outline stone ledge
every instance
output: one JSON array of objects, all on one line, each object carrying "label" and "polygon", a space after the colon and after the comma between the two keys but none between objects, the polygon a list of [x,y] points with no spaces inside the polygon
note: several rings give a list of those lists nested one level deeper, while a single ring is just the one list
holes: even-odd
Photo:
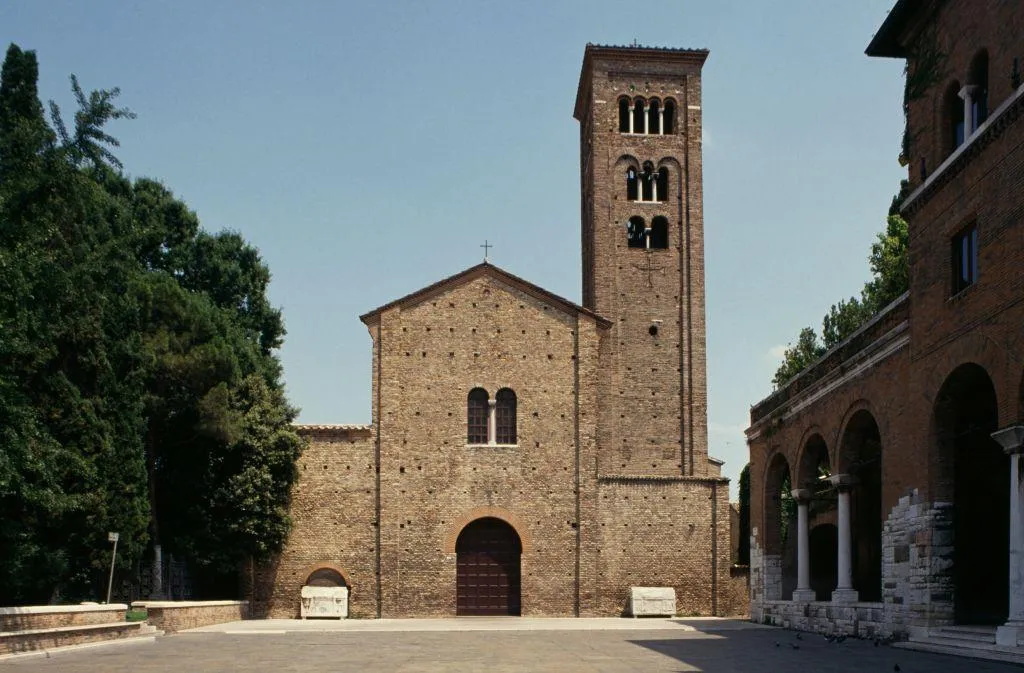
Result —
[{"label": "stone ledge", "polygon": [[117,622],[113,623],[77,625],[9,632],[0,632],[0,656],[11,656],[36,651],[53,649],[89,643],[97,643],[128,638],[146,633],[151,628],[143,622]]},{"label": "stone ledge", "polygon": [[131,604],[132,609],[153,609],[200,608],[213,607],[236,606],[247,605],[247,601],[234,601],[230,600],[214,601],[163,601],[144,600],[140,601],[136,601]]},{"label": "stone ledge", "polygon": [[82,605],[58,605],[36,606],[8,607],[0,607],[0,616],[9,615],[21,615],[89,612],[124,611],[128,610],[128,604],[86,604]]},{"label": "stone ledge", "polygon": [[0,632],[9,632],[70,626],[76,626],[125,621],[128,606],[124,604],[87,604],[85,605],[58,605],[7,607],[0,608]]}]

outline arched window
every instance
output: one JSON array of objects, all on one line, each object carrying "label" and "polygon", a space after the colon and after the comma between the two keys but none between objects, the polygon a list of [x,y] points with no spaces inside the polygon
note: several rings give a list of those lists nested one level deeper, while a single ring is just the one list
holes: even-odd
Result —
[{"label": "arched window", "polygon": [[964,142],[965,137],[964,116],[964,105],[962,100],[959,96],[960,87],[959,82],[953,81],[947,90],[944,101],[944,113],[946,125],[945,155],[951,153]]},{"label": "arched window", "polygon": [[514,391],[508,388],[502,388],[496,394],[496,443],[509,445],[516,444],[516,419],[517,399]]},{"label": "arched window", "polygon": [[626,176],[627,200],[634,201],[639,200],[639,177],[636,168],[631,166],[627,169]]},{"label": "arched window", "polygon": [[640,182],[641,192],[641,200],[651,202],[655,201],[655,189],[656,185],[655,176],[653,165],[650,161],[646,161],[643,165]]},{"label": "arched window", "polygon": [[633,122],[632,133],[642,134],[645,133],[645,104],[643,99],[638,98],[634,103],[633,110]]},{"label": "arched window", "polygon": [[971,122],[970,129],[972,133],[987,119],[988,111],[988,77],[989,61],[987,51],[983,50],[974,57],[971,64],[968,81],[971,88],[969,92],[971,99]]},{"label": "arched window", "polygon": [[657,99],[653,99],[648,103],[647,126],[647,132],[650,134],[661,134],[660,109],[660,104]]},{"label": "arched window", "polygon": [[467,444],[484,444],[488,443],[489,394],[482,388],[474,388],[469,392],[467,406]]},{"label": "arched window", "polygon": [[668,168],[664,167],[658,169],[656,180],[656,192],[657,200],[662,202],[667,201],[668,187]]},{"label": "arched window", "polygon": [[643,218],[639,216],[632,216],[628,222],[627,227],[628,248],[646,248],[645,233],[645,223]]},{"label": "arched window", "polygon": [[659,216],[652,219],[649,246],[652,249],[664,249],[668,248],[668,221],[665,217]]},{"label": "arched window", "polygon": [[670,134],[675,133],[675,119],[676,105],[674,100],[670,99],[665,99],[664,104],[662,130],[662,134]]},{"label": "arched window", "polygon": [[629,99],[626,97],[620,97],[618,102],[619,106],[619,129],[620,133],[630,133],[630,112],[631,114]]}]

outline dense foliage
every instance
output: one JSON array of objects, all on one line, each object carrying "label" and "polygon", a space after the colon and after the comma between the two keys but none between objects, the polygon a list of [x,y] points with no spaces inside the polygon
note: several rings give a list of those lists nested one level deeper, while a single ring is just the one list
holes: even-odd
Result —
[{"label": "dense foliage", "polygon": [[111,556],[106,532],[119,531],[118,562],[123,567],[138,567],[156,544],[210,573],[228,573],[247,557],[263,558],[281,546],[288,529],[287,501],[301,444],[291,425],[296,412],[285,400],[276,351],[285,335],[281,313],[270,306],[265,293],[271,276],[256,250],[236,234],[203,232],[194,213],[158,181],[126,179],[112,150],[118,142],[104,130],[110,121],[134,116],[114,106],[117,89],[86,94],[72,77],[72,87],[79,106],[70,129],[53,103],[48,124],[37,91],[38,66],[34,52],[9,47],[0,77],[0,605],[96,598]]},{"label": "dense foliage", "polygon": [[886,230],[878,234],[876,241],[872,245],[869,262],[873,277],[864,286],[859,297],[852,297],[834,304],[823,319],[821,339],[812,327],[806,327],[801,330],[795,344],[789,344],[772,381],[776,388],[784,385],[830,349],[850,336],[886,306],[903,294],[909,288],[908,239],[907,223],[899,216],[894,204],[887,219]]}]

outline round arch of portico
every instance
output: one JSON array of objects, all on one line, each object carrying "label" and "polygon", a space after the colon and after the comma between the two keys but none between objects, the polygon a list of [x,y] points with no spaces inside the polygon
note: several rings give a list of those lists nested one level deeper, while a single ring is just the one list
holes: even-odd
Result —
[{"label": "round arch of portico", "polygon": [[305,568],[302,574],[302,581],[304,585],[316,571],[328,569],[337,572],[341,577],[346,587],[352,588],[347,574],[339,565],[329,562],[321,562],[312,565]]},{"label": "round arch of portico", "polygon": [[927,396],[927,415],[931,418],[939,394],[951,374],[963,365],[974,364],[985,370],[995,390],[998,412],[998,427],[1004,427],[1014,421],[1014,416],[1023,417],[1024,408],[1017,409],[1020,395],[1021,373],[1024,368],[1024,360],[1018,353],[1014,353],[1011,344],[1002,342],[978,329],[966,335],[959,337],[945,348],[942,357],[936,358],[933,365],[924,372],[921,392]]},{"label": "round arch of portico", "polygon": [[469,523],[482,518],[493,518],[501,520],[511,526],[519,536],[522,553],[527,555],[532,549],[532,541],[523,522],[511,512],[502,508],[487,506],[475,508],[459,517],[451,526],[443,541],[443,552],[447,554],[455,554],[457,541],[460,533]]},{"label": "round arch of portico", "polygon": [[885,447],[889,429],[887,421],[879,416],[875,408],[867,399],[861,398],[850,404],[843,416],[834,440],[834,450],[829,454],[832,459],[833,474],[844,474],[849,468],[849,456],[844,455],[844,449],[843,442],[851,421],[860,411],[866,411],[871,417],[877,427],[882,446]]},{"label": "round arch of portico", "polygon": [[814,423],[807,427],[804,431],[797,446],[796,459],[793,465],[793,489],[804,488],[804,485],[807,481],[804,474],[805,466],[804,467],[805,457],[809,445],[816,435],[820,438],[825,447],[830,468],[835,464],[834,459],[833,452],[825,438],[825,432],[820,425]]}]

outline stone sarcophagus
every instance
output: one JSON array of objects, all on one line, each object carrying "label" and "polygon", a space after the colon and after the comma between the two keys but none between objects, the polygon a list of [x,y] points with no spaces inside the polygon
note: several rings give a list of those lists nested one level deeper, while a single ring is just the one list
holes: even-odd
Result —
[{"label": "stone sarcophagus", "polygon": [[301,600],[300,615],[302,619],[311,618],[348,618],[348,588],[344,586],[307,586],[301,588]]},{"label": "stone sarcophagus", "polygon": [[676,595],[673,587],[631,587],[629,602],[627,608],[628,614],[635,617],[648,616],[674,616],[676,612]]}]

